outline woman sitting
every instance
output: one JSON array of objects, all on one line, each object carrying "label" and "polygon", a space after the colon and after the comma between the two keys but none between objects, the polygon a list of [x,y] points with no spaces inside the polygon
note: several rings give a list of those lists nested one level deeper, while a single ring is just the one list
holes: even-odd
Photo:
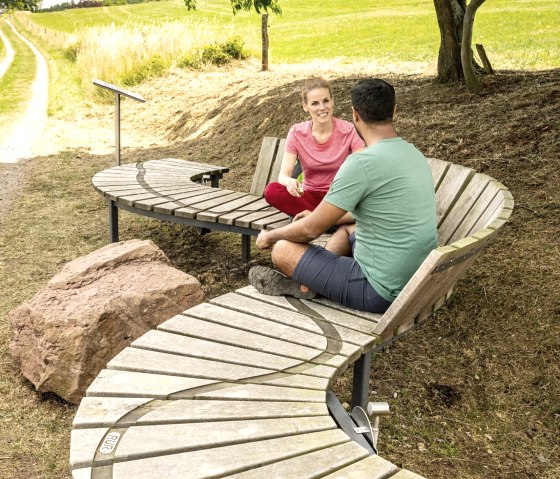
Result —
[{"label": "woman sitting", "polygon": [[[281,211],[293,217],[304,210],[312,211],[318,206],[327,192],[337,171],[348,155],[364,147],[364,142],[358,135],[352,123],[336,118],[332,116],[334,103],[330,86],[323,78],[314,77],[306,80],[302,90],[302,103],[304,111],[310,114],[311,120],[293,125],[288,133],[278,181],[268,184],[264,192],[265,201]],[[303,183],[292,177],[298,158],[304,174]]]}]

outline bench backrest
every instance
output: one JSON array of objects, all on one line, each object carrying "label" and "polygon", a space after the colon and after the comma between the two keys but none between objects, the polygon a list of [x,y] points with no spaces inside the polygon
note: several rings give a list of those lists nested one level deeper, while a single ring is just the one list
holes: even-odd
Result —
[{"label": "bench backrest", "polygon": [[280,169],[284,150],[285,139],[270,137],[264,137],[262,144],[251,187],[250,193],[257,196],[262,196],[266,185],[270,182],[277,180]]},{"label": "bench backrest", "polygon": [[436,192],[439,247],[431,252],[377,325],[375,332],[385,341],[405,331],[427,317],[445,302],[451,293],[453,286],[510,217],[514,204],[512,196],[505,186],[486,175],[464,167],[439,160],[430,159]]},{"label": "bench backrest", "polygon": [[[439,247],[431,252],[377,325],[376,332],[384,342],[407,330],[429,315],[443,303],[450,294],[454,285],[468,267],[472,264],[483,249],[507,221],[513,210],[514,201],[506,187],[490,177],[466,167],[440,160],[429,158],[436,195]],[[267,183],[276,179],[280,169],[285,140],[272,137],[264,137],[251,188],[251,194],[261,196]]]}]

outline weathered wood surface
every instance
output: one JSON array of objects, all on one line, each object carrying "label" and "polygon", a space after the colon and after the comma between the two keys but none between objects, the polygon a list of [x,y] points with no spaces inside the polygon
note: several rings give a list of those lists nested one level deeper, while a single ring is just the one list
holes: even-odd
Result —
[{"label": "weathered wood surface", "polygon": [[[307,301],[262,295],[249,286],[224,295],[175,316],[136,341],[110,361],[90,386],[75,418],[70,449],[74,479],[210,477],[261,478],[376,478],[413,479],[421,477],[399,468],[378,456],[372,456],[337,427],[326,409],[326,393],[335,378],[358,358],[418,324],[444,303],[454,285],[512,214],[513,199],[505,187],[490,177],[444,161],[429,158],[436,194],[440,246],[427,258],[385,315],[350,310],[325,299]],[[215,188],[196,182],[210,173],[221,174],[228,169],[170,159],[112,168],[94,176],[94,187],[106,197],[139,211],[153,211],[173,220],[188,219],[243,229],[249,234],[286,224],[286,217],[267,205],[261,197],[264,186],[277,174],[284,140],[265,138],[250,195]]]},{"label": "weathered wood surface", "polygon": [[264,296],[248,286],[234,293],[229,293],[175,316],[137,340],[112,359],[91,385],[76,415],[71,440],[71,461],[74,477],[79,479],[192,477],[203,478],[232,476],[241,478],[296,477],[391,477],[400,469],[379,457],[370,458],[368,452],[340,431],[326,408],[326,391],[332,382],[358,355],[375,348],[377,337],[373,332],[379,317],[363,313],[352,322],[352,310],[330,308],[322,302],[292,300]]},{"label": "weathered wood surface", "polygon": [[[208,228],[224,229],[218,225],[229,225],[232,231],[255,236],[263,229],[276,228],[288,223],[288,217],[262,200],[262,191],[257,195],[238,192],[210,186],[200,181],[207,176],[216,175],[221,176],[228,168],[180,160],[164,159],[114,167],[96,174],[93,179],[94,188],[109,201],[113,201],[116,206],[147,216],[160,215],[157,219],[164,219],[174,222],[200,226],[200,222],[208,224]],[[277,165],[270,158],[262,157],[261,165],[267,162],[267,167],[276,171]],[[261,180],[255,174],[255,180],[258,184],[269,179],[271,170],[263,171]],[[264,154],[269,154],[269,148],[264,147]],[[279,140],[274,139],[276,147]]]}]

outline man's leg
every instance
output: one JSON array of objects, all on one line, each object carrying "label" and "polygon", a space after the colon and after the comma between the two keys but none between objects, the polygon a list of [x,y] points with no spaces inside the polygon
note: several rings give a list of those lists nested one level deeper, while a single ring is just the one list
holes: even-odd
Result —
[{"label": "man's leg", "polygon": [[351,244],[349,238],[351,234],[355,231],[355,224],[343,224],[345,225],[340,225],[336,232],[334,233],[325,245],[325,249],[334,253],[340,256],[352,256],[352,249]]},{"label": "man's leg", "polygon": [[304,286],[290,279],[293,272],[309,246],[305,244],[296,243],[284,240],[281,240],[274,245],[272,252],[272,261],[277,270],[262,266],[254,266],[249,272],[249,279],[251,284],[261,293],[271,295],[288,295],[303,299],[312,299],[316,294]]},{"label": "man's leg", "polygon": [[291,277],[297,265],[309,246],[308,244],[296,243],[284,240],[280,240],[273,246],[271,258],[274,265],[277,269],[287,276]]}]

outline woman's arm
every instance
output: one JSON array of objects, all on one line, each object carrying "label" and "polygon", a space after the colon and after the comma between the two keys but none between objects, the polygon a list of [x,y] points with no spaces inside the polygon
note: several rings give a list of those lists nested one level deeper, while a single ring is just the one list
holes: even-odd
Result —
[{"label": "woman's arm", "polygon": [[285,151],[283,156],[280,170],[278,178],[278,182],[286,187],[287,191],[293,196],[301,196],[301,186],[297,180],[291,176],[293,172],[296,162],[297,158],[297,154]]}]

